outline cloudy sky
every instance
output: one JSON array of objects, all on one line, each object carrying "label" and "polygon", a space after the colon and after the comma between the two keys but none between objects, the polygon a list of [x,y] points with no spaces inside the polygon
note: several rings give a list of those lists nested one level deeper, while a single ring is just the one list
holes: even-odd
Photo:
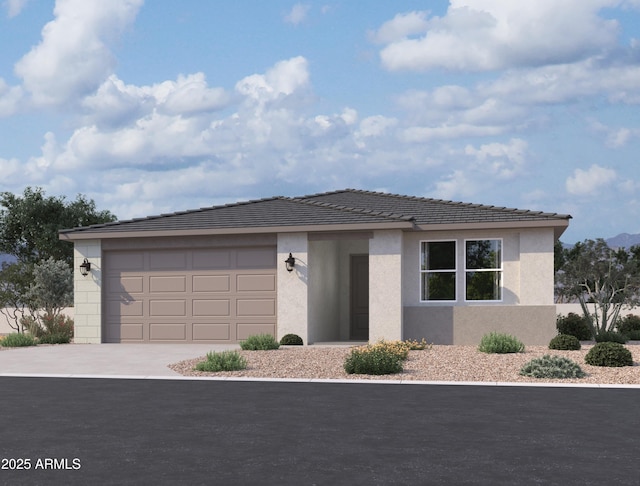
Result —
[{"label": "cloudy sky", "polygon": [[640,230],[640,0],[368,0],[284,1],[280,0],[176,1],[108,0],[0,0],[0,190],[21,193],[26,186],[43,187],[48,195],[86,195],[122,219],[277,195],[299,195],[349,187],[469,202],[573,214],[574,220],[561,240],[570,242]]}]

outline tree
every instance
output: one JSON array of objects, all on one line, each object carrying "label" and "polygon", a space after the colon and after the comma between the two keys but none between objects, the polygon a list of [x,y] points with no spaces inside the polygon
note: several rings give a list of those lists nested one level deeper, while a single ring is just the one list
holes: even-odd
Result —
[{"label": "tree", "polygon": [[[622,309],[640,304],[640,249],[635,248],[628,252],[624,249],[612,250],[603,239],[585,241],[576,245],[566,253],[566,260],[558,276],[559,285],[570,295],[577,299],[581,306],[584,314],[591,326],[593,335],[612,330]],[[593,314],[589,309],[588,303],[593,306]]]},{"label": "tree", "polygon": [[13,255],[20,263],[35,264],[50,257],[66,262],[69,266],[73,267],[73,245],[58,239],[58,230],[115,221],[116,217],[109,210],[98,211],[93,200],[88,199],[82,195],[78,195],[74,201],[69,202],[63,197],[46,197],[43,189],[27,187],[21,197],[8,192],[0,193],[0,216],[0,253]]},{"label": "tree", "polygon": [[36,315],[43,310],[46,315],[54,318],[59,315],[64,308],[73,305],[73,271],[63,260],[55,260],[51,257],[33,266],[33,280],[26,295],[26,300],[34,317]]},{"label": "tree", "polygon": [[3,262],[0,272],[0,314],[5,316],[10,327],[20,334],[24,331],[22,320],[26,313],[29,306],[28,298],[28,294],[33,277],[33,270],[32,265],[19,262],[11,263]]}]

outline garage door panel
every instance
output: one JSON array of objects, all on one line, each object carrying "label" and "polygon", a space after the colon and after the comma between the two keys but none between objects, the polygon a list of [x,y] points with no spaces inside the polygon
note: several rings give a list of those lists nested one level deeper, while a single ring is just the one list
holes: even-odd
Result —
[{"label": "garage door panel", "polygon": [[169,342],[232,343],[256,333],[276,333],[276,249],[272,247],[256,248],[213,248],[124,251],[113,250],[105,252],[103,269],[105,282],[103,300],[105,340],[109,342]]},{"label": "garage door panel", "polygon": [[226,249],[217,249],[213,250],[194,250],[192,256],[192,266],[194,270],[223,269],[230,269],[232,266],[232,250]]},{"label": "garage door panel", "polygon": [[275,336],[275,323],[263,323],[241,322],[237,324],[237,340],[243,340],[248,338],[249,336],[259,334],[270,334]]},{"label": "garage door panel", "polygon": [[144,314],[144,303],[140,301],[122,302],[124,301],[108,301],[106,304],[107,308],[107,312],[109,317],[121,317],[125,316],[130,317],[142,317]]},{"label": "garage door panel", "polygon": [[175,316],[186,316],[186,300],[150,300],[149,305],[149,315],[154,317]]},{"label": "garage door panel", "polygon": [[229,299],[212,299],[208,300],[194,300],[192,312],[193,316],[204,317],[226,317],[230,316],[230,310],[231,308]]},{"label": "garage door panel", "polygon": [[149,279],[151,292],[170,292],[174,293],[179,292],[185,292],[187,288],[186,283],[186,276],[151,276]]},{"label": "garage door panel", "polygon": [[183,322],[181,323],[152,323],[149,324],[149,337],[150,341],[186,341],[187,335],[187,324]]},{"label": "garage door panel", "polygon": [[236,310],[237,316],[275,316],[275,299],[237,299],[236,304]]},{"label": "garage door panel", "polygon": [[186,268],[187,260],[187,251],[157,251],[155,252],[149,252],[149,270],[183,270]]},{"label": "garage door panel", "polygon": [[237,289],[239,292],[262,291],[276,291],[276,280],[275,275],[253,274],[239,274],[237,277]]},{"label": "garage door panel", "polygon": [[192,281],[192,287],[194,292],[230,292],[230,275],[194,275]]},{"label": "garage door panel", "polygon": [[230,332],[231,323],[229,322],[224,323],[193,323],[193,341],[229,341],[231,337]]}]

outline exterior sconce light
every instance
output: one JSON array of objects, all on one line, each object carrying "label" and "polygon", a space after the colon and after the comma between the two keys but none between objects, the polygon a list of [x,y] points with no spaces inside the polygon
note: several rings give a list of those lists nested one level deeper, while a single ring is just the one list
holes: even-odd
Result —
[{"label": "exterior sconce light", "polygon": [[91,269],[91,263],[85,258],[83,262],[80,266],[80,272],[83,276],[87,276],[89,273]]},{"label": "exterior sconce light", "polygon": [[290,252],[288,257],[285,261],[287,271],[289,272],[293,271],[293,270],[295,266],[295,259]]}]

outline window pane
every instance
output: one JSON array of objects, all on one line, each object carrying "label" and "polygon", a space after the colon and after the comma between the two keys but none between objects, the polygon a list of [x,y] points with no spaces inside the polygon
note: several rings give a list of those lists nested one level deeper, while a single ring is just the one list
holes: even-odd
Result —
[{"label": "window pane", "polygon": [[482,272],[466,272],[466,300],[501,300],[501,289],[500,285],[501,273],[500,271],[486,271]]},{"label": "window pane", "polygon": [[501,268],[501,240],[475,240],[466,242],[466,268],[471,270],[476,269],[497,269]]},{"label": "window pane", "polygon": [[437,272],[435,273],[426,273],[422,275],[422,300],[448,300],[452,301],[456,299],[456,274],[453,272]]},{"label": "window pane", "polygon": [[456,268],[455,257],[455,241],[443,241],[441,242],[431,242],[423,243],[423,270],[453,270]]}]

